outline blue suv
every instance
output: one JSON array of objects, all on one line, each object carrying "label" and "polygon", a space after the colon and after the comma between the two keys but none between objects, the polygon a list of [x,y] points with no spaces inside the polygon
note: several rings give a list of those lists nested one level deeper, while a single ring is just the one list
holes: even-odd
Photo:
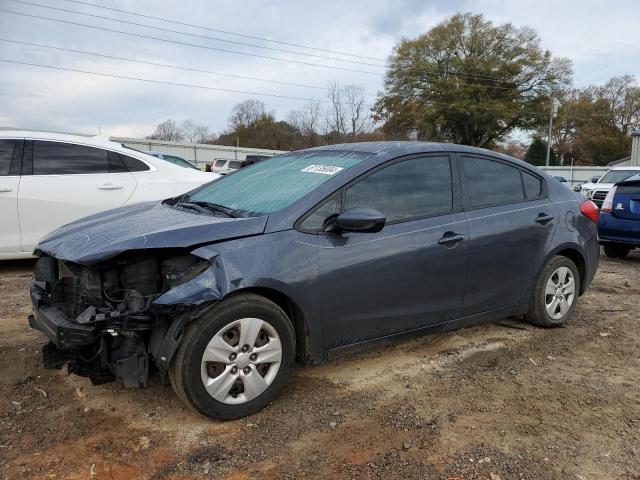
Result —
[{"label": "blue suv", "polygon": [[599,241],[603,245],[606,256],[613,258],[625,258],[630,250],[640,246],[640,175],[636,175],[630,179],[617,183],[604,200],[600,213],[598,225]]}]

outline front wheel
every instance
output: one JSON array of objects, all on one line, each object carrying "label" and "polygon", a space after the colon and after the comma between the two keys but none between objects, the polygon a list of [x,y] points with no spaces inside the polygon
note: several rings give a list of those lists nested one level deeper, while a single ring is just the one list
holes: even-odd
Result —
[{"label": "front wheel", "polygon": [[257,412],[271,402],[283,388],[290,375],[295,355],[295,336],[291,323],[283,310],[272,302],[261,296],[250,294],[238,294],[224,300],[189,325],[181,342],[169,372],[172,385],[178,396],[196,411],[208,417],[227,420],[245,416]]},{"label": "front wheel", "polygon": [[536,283],[532,304],[529,310],[525,316],[525,320],[536,325],[546,327],[556,327],[564,325],[574,310],[579,292],[580,279],[578,270],[575,264],[568,257],[556,256],[547,263]]}]

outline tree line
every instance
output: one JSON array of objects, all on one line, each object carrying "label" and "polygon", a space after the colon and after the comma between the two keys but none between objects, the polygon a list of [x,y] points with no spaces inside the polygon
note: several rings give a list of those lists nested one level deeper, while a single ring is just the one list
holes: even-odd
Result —
[{"label": "tree line", "polygon": [[[168,120],[160,124],[149,138],[232,145],[287,150],[348,141],[387,140],[418,140],[451,142],[500,150],[536,164],[544,164],[548,124],[553,102],[560,104],[551,132],[552,160],[553,164],[602,165],[630,154],[632,128],[640,126],[640,89],[634,76],[626,75],[612,78],[603,84],[579,88],[574,88],[572,61],[558,57],[542,47],[541,39],[533,29],[509,24],[495,25],[478,14],[456,14],[414,39],[404,39],[395,46],[389,58],[383,89],[370,104],[362,86],[333,82],[327,87],[327,98],[308,102],[279,121],[261,100],[249,99],[234,106],[229,116],[227,129],[219,135],[212,134],[207,127],[188,120],[181,124]],[[513,140],[514,132],[531,139],[528,143]]]}]

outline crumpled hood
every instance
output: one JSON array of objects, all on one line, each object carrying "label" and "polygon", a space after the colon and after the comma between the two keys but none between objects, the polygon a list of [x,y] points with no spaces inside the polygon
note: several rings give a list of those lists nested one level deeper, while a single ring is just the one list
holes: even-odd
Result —
[{"label": "crumpled hood", "polygon": [[230,218],[197,213],[171,207],[158,202],[136,204],[95,214],[73,222],[54,231],[42,240],[36,249],[36,253],[44,253],[60,259],[84,265],[90,265],[113,257],[125,251],[162,248],[184,248],[238,237],[261,234],[264,230],[268,217]]}]

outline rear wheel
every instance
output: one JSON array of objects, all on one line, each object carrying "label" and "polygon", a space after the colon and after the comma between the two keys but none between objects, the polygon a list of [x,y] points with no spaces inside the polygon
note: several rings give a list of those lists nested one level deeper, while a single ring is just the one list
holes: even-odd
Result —
[{"label": "rear wheel", "polygon": [[564,325],[574,310],[579,292],[580,279],[577,267],[570,259],[560,256],[556,256],[547,263],[536,283],[532,304],[524,319],[536,325],[546,327],[556,327]]},{"label": "rear wheel", "polygon": [[285,313],[277,305],[261,296],[250,294],[240,294],[223,301],[191,324],[185,333],[170,369],[171,383],[179,398],[201,414],[218,419],[232,419],[252,414],[263,408],[275,398],[285,385],[290,374],[295,356],[295,337],[291,323]]},{"label": "rear wheel", "polygon": [[610,258],[623,258],[627,256],[631,248],[618,244],[605,244],[603,247],[606,255]]}]

